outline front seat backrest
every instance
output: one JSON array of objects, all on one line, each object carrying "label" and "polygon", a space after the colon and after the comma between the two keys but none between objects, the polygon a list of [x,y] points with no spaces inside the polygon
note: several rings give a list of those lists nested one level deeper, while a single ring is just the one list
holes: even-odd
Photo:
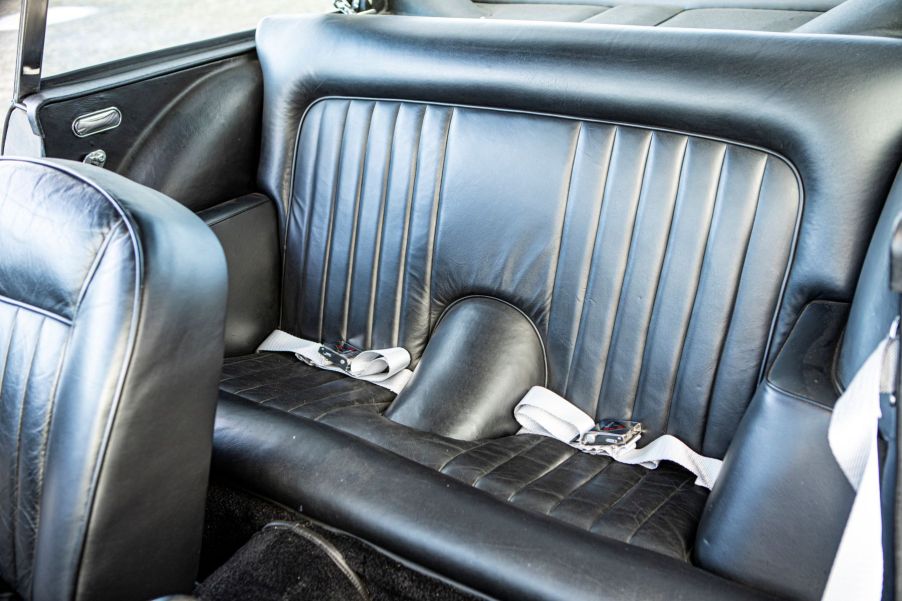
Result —
[{"label": "front seat backrest", "polygon": [[214,235],[189,211],[163,195],[101,169],[70,162],[4,159],[0,161],[0,577],[24,599],[148,599],[168,593],[190,592],[197,568],[217,384],[222,356],[227,273],[222,251]]}]

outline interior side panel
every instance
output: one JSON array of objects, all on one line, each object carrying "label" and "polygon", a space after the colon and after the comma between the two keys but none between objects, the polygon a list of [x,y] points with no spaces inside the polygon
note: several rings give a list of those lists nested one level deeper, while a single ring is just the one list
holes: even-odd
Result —
[{"label": "interior side panel", "polygon": [[[106,153],[106,168],[166,194],[196,211],[255,191],[255,176],[259,149],[262,88],[260,68],[255,56],[248,54],[161,75],[59,100],[51,100],[37,109],[37,119],[44,135],[46,156],[82,161],[89,152],[101,149]],[[84,137],[75,135],[72,124],[79,116],[116,107],[122,115],[121,124],[115,128]]]}]

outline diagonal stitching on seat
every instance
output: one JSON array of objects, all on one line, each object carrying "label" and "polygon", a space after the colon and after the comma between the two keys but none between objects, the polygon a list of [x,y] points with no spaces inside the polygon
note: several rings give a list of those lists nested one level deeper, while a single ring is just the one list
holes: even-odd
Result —
[{"label": "diagonal stitching on seat", "polygon": [[353,410],[362,407],[377,407],[381,405],[387,408],[391,403],[391,401],[381,401],[377,402],[361,403],[358,404],[343,406],[332,408],[324,412],[313,418],[313,421],[319,422],[323,419],[341,412]]},{"label": "diagonal stitching on seat", "polygon": [[559,467],[573,458],[579,451],[572,449],[569,455],[547,467],[538,475],[530,479],[519,487],[519,488],[508,496],[507,501],[511,502],[513,498],[523,492],[527,488],[540,479],[554,471]]},{"label": "diagonal stitching on seat", "polygon": [[[609,459],[607,463],[603,463],[599,469],[593,474],[589,476],[582,482],[576,486],[570,491],[563,494],[558,502],[548,509],[545,513],[550,516],[555,511],[559,508],[562,503],[571,498],[578,492],[605,472],[606,472],[609,467],[615,463],[612,459]],[[580,455],[574,455],[575,458]]]},{"label": "diagonal stitching on seat", "polygon": [[[327,396],[317,399],[307,399],[300,402],[300,403],[289,409],[282,409],[283,411],[292,412],[302,407],[329,400],[341,395],[337,394],[331,394]],[[303,389],[305,393],[311,391],[339,382],[343,380],[330,380],[313,386],[306,387]],[[354,392],[352,389],[347,391],[342,391],[342,393],[347,392]],[[281,397],[274,397],[268,401],[270,401]]]},{"label": "diagonal stitching on seat", "polygon": [[[305,400],[289,409],[281,409],[290,413],[291,413],[299,409],[322,403],[326,403],[342,395],[343,394],[331,394],[331,395],[317,399],[311,399]],[[356,398],[352,405],[345,405],[346,407],[350,407],[377,404],[370,401],[361,403],[356,402]],[[355,391],[346,391],[350,393]]]},{"label": "diagonal stitching on seat", "polygon": [[255,390],[264,386],[269,385],[287,380],[297,376],[298,374],[293,373],[289,366],[279,365],[281,366],[274,366],[259,370],[251,374],[238,375],[224,378],[220,381],[220,386],[227,382],[231,382],[245,378],[251,378],[260,379],[269,376],[267,381],[234,391],[236,394]]},{"label": "diagonal stitching on seat", "polygon": [[507,464],[524,454],[535,448],[544,441],[541,437],[538,440],[534,441],[528,446],[515,452],[513,455],[503,460],[499,463],[490,468],[477,478],[471,485],[478,488],[478,484],[485,478]]},{"label": "diagonal stitching on seat", "polygon": [[[629,497],[638,490],[648,477],[652,470],[647,470],[633,485],[611,504],[606,507],[602,508],[593,520],[588,529],[591,533],[594,529],[603,518],[621,504],[625,499]],[[612,464],[615,463],[612,459]]]},{"label": "diagonal stitching on seat", "polygon": [[635,528],[626,539],[625,542],[630,543],[635,535],[644,527],[649,520],[678,494],[686,489],[688,483],[694,485],[693,479],[686,477],[682,483],[678,486],[650,511],[646,516]]},{"label": "diagonal stitching on seat", "polygon": [[465,449],[456,454],[445,462],[437,469],[441,472],[445,474],[444,469],[457,459],[470,452],[475,451],[491,444],[496,441],[493,439],[488,439],[481,442],[470,448]]}]

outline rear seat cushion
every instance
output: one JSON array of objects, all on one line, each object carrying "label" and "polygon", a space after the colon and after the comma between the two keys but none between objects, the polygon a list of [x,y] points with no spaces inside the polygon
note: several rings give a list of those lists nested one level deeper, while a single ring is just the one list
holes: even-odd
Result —
[{"label": "rear seat cushion", "polygon": [[380,415],[394,394],[375,385],[313,368],[285,354],[264,353],[225,361],[221,398],[233,403],[249,403],[276,408],[300,418],[319,421],[366,440],[525,509],[547,515],[587,531],[684,560],[690,559],[695,531],[709,491],[694,485],[695,476],[674,464],[664,463],[657,471],[616,463],[607,458],[584,454],[556,440],[533,435],[509,436],[479,441],[462,441],[416,430],[394,422]]},{"label": "rear seat cushion", "polygon": [[[617,599],[671,599],[676,589],[683,598],[701,601],[773,599],[698,569],[685,562],[589,532],[532,511],[526,511],[446,475],[326,425],[232,397],[222,399],[218,410],[214,457],[219,477],[291,506],[334,527],[344,529],[428,569],[497,599],[539,599],[559,601],[588,598]],[[642,538],[654,532],[650,530],[639,533]],[[672,483],[662,487],[673,491]]]},{"label": "rear seat cushion", "polygon": [[343,411],[353,406],[364,406],[383,412],[394,398],[394,394],[386,389],[333,372],[317,369],[300,362],[292,354],[262,353],[225,359],[221,389],[223,393],[233,395],[296,415],[313,419],[321,419],[333,412]]}]

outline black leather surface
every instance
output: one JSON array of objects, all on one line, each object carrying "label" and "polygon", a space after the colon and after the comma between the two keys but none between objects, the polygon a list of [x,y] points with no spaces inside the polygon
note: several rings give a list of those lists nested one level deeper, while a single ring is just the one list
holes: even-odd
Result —
[{"label": "black leather surface", "polygon": [[[895,100],[902,75],[902,47],[884,39],[820,36],[814,37],[613,27],[575,28],[561,24],[523,25],[476,20],[462,21],[397,17],[351,20],[325,16],[307,19],[265,19],[258,38],[268,92],[264,108],[264,141],[260,180],[263,190],[286,207],[291,187],[296,131],[302,115],[313,101],[327,95],[385,96],[546,111],[666,127],[726,137],[779,150],[798,169],[806,195],[802,232],[772,347],[778,349],[803,306],[818,296],[849,301],[868,240],[902,154],[902,108]],[[373,58],[366,67],[353,58],[364,54]],[[635,55],[643,56],[641,76],[636,73]],[[334,46],[335,52],[319,53],[317,48]],[[526,37],[533,41],[527,50],[520,41]],[[486,70],[470,69],[478,60]]]},{"label": "black leather surface", "polygon": [[695,550],[695,560],[701,566],[741,582],[791,598],[811,600],[820,599],[853,499],[853,492],[833,456],[826,438],[833,404],[838,396],[831,383],[820,380],[832,374],[846,308],[833,302],[809,304],[773,366],[768,381],[760,387],[726,457],[721,476],[713,490],[700,525]]},{"label": "black leather surface", "polygon": [[[806,2],[765,2],[721,0],[720,2],[652,1],[644,3],[610,1],[598,2],[538,2],[534,1],[482,2],[467,0],[391,0],[389,10],[396,15],[493,19],[533,20],[603,24],[746,30],[781,32],[792,31],[822,14],[822,11],[832,7],[832,3]],[[841,16],[830,20],[846,27],[846,19]]]},{"label": "black leather surface", "polygon": [[413,377],[386,412],[386,417],[403,425],[460,440],[477,440],[513,434],[520,428],[513,416],[513,409],[532,386],[545,386],[547,382],[547,365],[544,346],[535,325],[520,311],[508,304],[489,297],[467,297],[449,306],[441,318]]},{"label": "black leather surface", "polygon": [[[394,394],[374,385],[310,367],[285,354],[265,353],[226,361],[221,398],[224,403],[239,404],[250,402],[327,424],[487,492],[518,507],[543,514],[592,533],[686,560],[691,553],[695,529],[708,492],[694,485],[694,476],[676,466],[666,465],[655,471],[614,463],[607,458],[585,455],[553,439],[522,435],[472,441],[459,440],[410,428],[382,416]],[[276,500],[290,504],[298,504],[300,491]],[[242,483],[256,490],[266,489],[267,482],[250,480]],[[265,420],[267,414],[250,412],[258,419]],[[220,437],[218,444],[230,444]],[[218,431],[224,419],[220,414]]]},{"label": "black leather surface", "polygon": [[[407,18],[345,19],[267,18],[257,34],[265,88],[260,185],[280,206],[286,254],[281,327],[309,339],[348,339],[363,347],[403,345],[419,358],[443,309],[464,295],[485,294],[509,301],[535,322],[548,350],[550,386],[596,416],[635,416],[647,423],[651,436],[670,431],[708,455],[722,455],[755,389],[804,307],[819,299],[849,301],[874,223],[902,153],[902,107],[895,101],[902,81],[902,46],[890,40],[824,36],[791,36],[603,26],[591,27]],[[695,517],[682,482],[653,483],[675,499],[680,521],[644,510],[669,536],[641,535],[658,552],[648,573],[640,541],[609,554],[620,527],[643,513],[599,517],[599,506],[625,499],[596,463],[569,472],[572,450],[552,442],[511,436],[468,444],[395,424],[379,414],[383,401],[329,401],[308,411],[320,424],[224,394],[216,427],[217,468],[240,483],[391,549],[474,588],[503,597],[669,598],[675,581],[688,599],[744,594],[712,583],[694,591],[696,571],[669,573],[661,554],[683,555],[691,550]],[[767,528],[735,544],[748,528],[819,504],[818,487],[805,487],[806,461],[820,474],[824,416],[789,431],[800,403],[772,406],[772,388],[762,388],[754,411],[780,426],[762,435],[752,421],[729,468],[740,475],[709,502],[711,519],[696,554],[703,566],[771,590],[815,589],[839,513],[820,534],[818,550],[792,556],[800,531],[787,546]],[[562,520],[593,530],[597,518],[606,530],[578,559],[570,557],[577,531]],[[754,463],[789,435],[792,458],[768,472]],[[303,416],[306,392],[269,389],[264,394]],[[446,477],[438,469],[512,501],[505,504]],[[587,478],[592,518],[580,509],[580,478]],[[785,557],[789,577],[767,565],[767,557]],[[647,481],[638,486],[637,498],[654,499]],[[520,499],[533,513],[510,507]],[[537,566],[525,577],[521,565]],[[614,573],[616,590],[605,589]]]},{"label": "black leather surface", "polygon": [[300,362],[291,354],[281,353],[263,353],[226,359],[223,368],[221,390],[230,394],[300,416],[317,419],[323,418],[334,411],[340,411],[360,405],[383,411],[394,398],[394,394],[386,389],[333,372],[317,369]]},{"label": "black leather surface", "polygon": [[78,599],[142,599],[191,590],[198,557],[222,339],[226,275],[221,251],[213,235],[193,214],[170,199],[106,171],[64,161],[35,162],[0,159],[0,404],[0,483],[0,576],[25,598],[39,600]]},{"label": "black leather surface", "polygon": [[[128,81],[107,89],[47,103],[39,108],[37,118],[43,130],[46,155],[80,161],[91,151],[100,148],[107,153],[107,168],[163,193],[197,211],[256,190],[254,176],[259,150],[262,94],[260,69],[255,57],[249,55],[222,60],[135,82]],[[73,120],[79,116],[113,106],[122,112],[122,123],[118,128],[84,138],[75,137],[71,129]]]},{"label": "black leather surface", "polygon": [[[309,110],[298,138],[299,154],[287,232],[281,328],[307,339],[348,340],[363,349],[403,345],[417,361],[441,313],[459,298],[479,293],[509,302],[537,325],[548,352],[548,386],[597,417],[631,417],[643,421],[651,434],[669,431],[706,454],[721,455],[756,386],[792,245],[801,202],[796,176],[782,159],[751,148],[667,132],[534,115],[427,104],[335,99],[319,102]],[[271,60],[262,49],[264,67]]]},{"label": "black leather surface", "polygon": [[767,378],[770,385],[787,394],[814,402],[831,409],[839,395],[839,387],[836,377],[837,358],[849,310],[849,304],[824,301],[818,301],[807,306],[770,370]]},{"label": "black leather surface", "polygon": [[278,220],[274,203],[261,194],[250,194],[216,205],[198,214],[215,233],[225,253],[229,275],[228,309],[225,330],[225,352],[227,356],[240,355],[252,352],[278,324],[281,265],[281,255],[278,243]]},{"label": "black leather surface", "polygon": [[[540,199],[562,197],[576,127],[571,122],[545,117],[506,115],[459,108],[453,129],[446,109],[398,111],[397,135],[392,137],[393,154],[385,154],[397,104],[356,101],[346,107],[338,100],[318,103],[307,115],[299,146],[311,149],[318,123],[347,123],[343,137],[324,136],[315,153],[303,152],[294,180],[295,132],[301,117],[314,100],[330,94],[376,95],[489,104],[504,103],[506,107],[584,114],[724,136],[778,149],[797,167],[806,195],[800,236],[770,348],[778,349],[802,307],[815,298],[849,299],[871,229],[897,167],[902,141],[902,108],[894,100],[902,75],[902,47],[892,41],[864,38],[649,30],[611,27],[589,31],[555,24],[537,25],[397,17],[351,20],[328,17],[265,20],[258,35],[266,89],[261,186],[286,207],[293,190],[299,200],[292,205],[296,223],[327,222],[331,186],[308,187],[315,172],[327,183],[335,177],[339,147],[345,153],[331,238],[289,234],[287,270],[307,273],[303,290],[286,278],[283,325],[309,338],[356,334],[366,343],[369,309],[368,276],[378,229],[355,239],[354,255],[366,268],[352,270],[347,260],[355,183],[364,149],[362,137],[372,114],[371,157],[410,156],[416,143],[420,157],[407,237],[408,268],[416,268],[434,254],[435,266],[455,266],[450,285],[424,277],[408,278],[401,315],[410,314],[396,341],[419,355],[429,325],[424,302],[428,290],[436,299],[429,316],[463,293],[483,292],[511,301],[543,327],[548,319],[548,268],[527,259],[535,251],[461,225],[478,206],[484,224],[512,227],[505,202],[531,202],[520,231],[534,231],[533,239],[554,239],[561,217],[534,217],[550,207]],[[756,346],[766,344],[767,304],[776,302],[775,290],[755,284],[738,295],[733,320],[745,315],[754,326],[724,330],[724,321],[686,336],[687,344],[706,346],[722,360],[716,370],[700,349],[685,351],[686,366],[665,368],[663,374],[686,372],[673,389],[715,375],[710,406],[719,407],[720,390],[730,390],[723,406],[699,418],[706,403],[670,411],[668,429],[713,455],[721,454],[757,380]],[[567,339],[566,349],[576,349],[575,371],[583,359],[592,364],[592,376],[579,375],[562,391],[591,411],[598,393],[631,404],[633,396],[613,393],[631,389],[644,358],[600,385],[602,370],[591,355],[604,352],[607,342],[588,349]],[[377,289],[373,338],[393,345],[398,250],[383,245],[381,277],[392,283]],[[785,236],[792,217],[764,209],[756,215],[776,222],[761,250],[749,248],[749,268],[765,270],[759,282],[780,282],[779,261],[762,254],[787,252],[773,237]],[[631,291],[622,264],[630,238],[611,235],[596,266],[598,276],[610,269],[614,285],[594,307],[613,307],[621,289]],[[636,225],[642,255],[654,258],[664,236],[638,230],[665,225],[656,220],[632,220],[632,207],[621,205],[622,215],[603,222],[625,235],[624,225]],[[376,177],[362,179],[359,216],[379,210],[385,161],[370,160],[366,164]],[[637,175],[643,130],[621,137],[624,167],[610,170],[617,181]],[[327,278],[302,268],[292,253],[307,245],[313,258],[333,263]],[[578,186],[598,185],[598,178],[576,176],[572,198],[593,198]],[[342,332],[348,275],[352,272],[363,285],[353,284],[346,331]],[[676,304],[694,297],[668,290],[664,278],[657,297]],[[663,400],[639,414],[657,431]],[[665,144],[653,183],[665,186],[668,165]],[[407,182],[408,162],[395,160],[392,179]],[[783,182],[777,195],[780,210],[794,212]],[[352,57],[364,53],[381,67],[362,69]],[[584,128],[585,142],[602,137],[606,128]],[[341,40],[327,60],[314,49]],[[564,377],[552,359],[551,382],[555,389]],[[476,77],[468,66],[478,59],[490,70]],[[404,213],[388,208],[386,227],[400,227],[391,219]],[[730,252],[714,252],[718,265],[727,266]],[[442,199],[434,248],[432,219]],[[509,131],[528,131],[531,140],[509,138]],[[388,199],[405,199],[390,180]],[[643,302],[624,305],[648,318]],[[637,77],[633,57],[643,55],[642,77]],[[585,209],[576,201],[568,204],[574,212],[599,208],[595,202]],[[517,41],[526,35],[534,42],[527,53]],[[457,231],[452,244],[441,236],[445,228]],[[658,284],[645,273],[634,285]],[[690,292],[681,268],[678,290]],[[692,389],[690,405],[708,396]],[[681,310],[669,304],[662,315],[679,315]],[[634,362],[637,355],[622,351],[620,361]],[[718,276],[718,292],[734,276]],[[604,413],[620,413],[624,407],[611,404]],[[666,364],[675,356],[663,351],[658,360]],[[537,156],[554,157],[537,165],[529,161]],[[498,265],[486,266],[483,257],[497,257]],[[644,338],[626,337],[622,342],[637,345]],[[551,358],[570,355],[548,347]],[[699,314],[714,319],[718,310],[704,310]],[[507,129],[523,118],[530,126]],[[293,56],[309,57],[302,69]],[[647,390],[670,392],[666,383]],[[297,306],[315,309],[299,317]],[[587,268],[574,269],[577,283]],[[732,66],[725,74],[719,66],[724,60]],[[496,149],[483,158],[477,150]],[[739,283],[759,279],[745,274]],[[326,256],[327,246],[342,250]],[[531,150],[541,139],[542,153]]]},{"label": "black leather surface", "polygon": [[713,492],[699,528],[695,558],[702,567],[736,580],[792,598],[813,600],[820,599],[844,525],[843,516],[847,516],[852,504],[853,492],[833,458],[826,440],[830,411],[820,406],[800,400],[764,385],[760,390],[726,460],[722,479]]},{"label": "black leather surface", "polygon": [[835,8],[799,27],[796,31],[806,33],[841,34],[881,36],[898,38],[902,36],[902,2],[898,0],[847,0]]},{"label": "black leather surface", "polygon": [[837,366],[837,377],[841,387],[845,388],[881,339],[887,335],[890,325],[899,313],[898,296],[889,289],[890,260],[890,245],[897,221],[902,213],[902,172],[900,170],[887,200],[885,208],[875,229],[873,241],[866,258],[856,292],[856,297],[862,300],[853,304],[850,312],[847,333],[843,342]]},{"label": "black leather surface", "polygon": [[[678,560],[623,543],[593,535],[544,516],[519,509],[473,487],[325,425],[228,396],[219,403],[214,461],[221,475],[295,507],[301,507],[306,514],[360,536],[400,556],[415,557],[420,565],[498,599],[571,600],[575,598],[672,600],[675,589],[688,600],[761,599],[770,597],[718,578]],[[673,492],[673,482],[658,484]],[[317,483],[313,486],[298,486],[298,482]]]}]

